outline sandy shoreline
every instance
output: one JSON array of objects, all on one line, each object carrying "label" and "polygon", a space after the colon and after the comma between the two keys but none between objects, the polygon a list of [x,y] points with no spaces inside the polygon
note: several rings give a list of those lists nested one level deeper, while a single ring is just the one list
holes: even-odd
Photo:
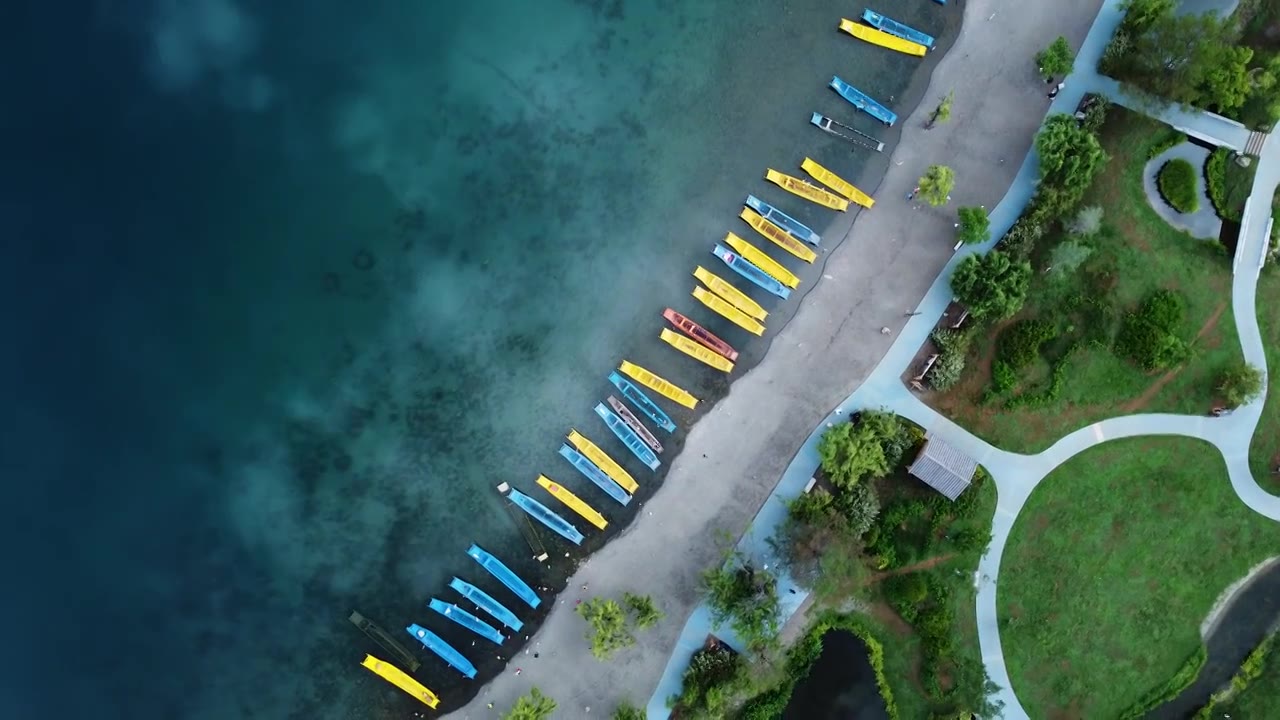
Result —
[{"label": "sandy shoreline", "polygon": [[[471,701],[449,718],[494,718],[535,685],[559,703],[558,717],[606,716],[621,699],[647,704],[687,618],[699,602],[698,575],[720,557],[723,530],[739,537],[768,497],[801,444],[832,407],[858,387],[888,349],[894,337],[880,334],[882,325],[899,330],[952,254],[954,209],[965,204],[993,207],[1009,186],[1049,105],[1042,82],[1037,78],[1032,56],[1061,33],[1078,46],[1101,3],[1065,4],[1042,0],[1012,5],[991,0],[968,1],[960,36],[934,72],[918,108],[902,123],[902,135],[877,194],[876,209],[860,214],[845,232],[839,247],[829,255],[821,281],[804,297],[793,319],[776,337],[761,363],[731,385],[729,395],[693,427],[667,478],[627,530],[587,560],[570,581],[549,617],[519,656]],[[605,663],[593,659],[583,638],[584,624],[572,612],[574,601],[597,595],[620,596],[625,590],[653,594],[667,616],[656,628],[638,635],[638,644]],[[928,164],[947,164],[956,171],[957,186],[946,209],[915,208],[904,199]],[[937,98],[954,90],[953,121],[929,132],[921,128]]]}]

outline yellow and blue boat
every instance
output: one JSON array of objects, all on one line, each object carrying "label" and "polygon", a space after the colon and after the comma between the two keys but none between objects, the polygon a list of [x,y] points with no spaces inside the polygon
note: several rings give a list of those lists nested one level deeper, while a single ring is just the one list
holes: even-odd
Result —
[{"label": "yellow and blue boat", "polygon": [[605,517],[573,493],[562,486],[543,475],[539,475],[536,483],[576,513],[601,530],[605,529],[608,523]]},{"label": "yellow and blue boat", "polygon": [[745,206],[740,213],[740,218],[745,221],[759,233],[794,256],[811,264],[816,258],[816,254],[806,245],[795,238],[780,227],[767,220],[753,209]]},{"label": "yellow and blue boat", "polygon": [[507,627],[516,632],[522,629],[523,624],[515,614],[490,595],[477,587],[454,576],[451,581],[449,586],[461,595]]},{"label": "yellow and blue boat", "polygon": [[744,204],[759,214],[764,219],[784,229],[794,238],[815,246],[820,244],[821,239],[818,234],[803,224],[769,204],[749,194]]},{"label": "yellow and blue boat", "polygon": [[681,352],[709,366],[727,373],[732,371],[735,364],[723,356],[688,338],[664,328],[660,334],[660,339]]},{"label": "yellow and blue boat", "polygon": [[437,708],[440,701],[438,696],[432,691],[398,668],[387,662],[367,654],[361,665],[434,710]]},{"label": "yellow and blue boat", "polygon": [[869,9],[864,9],[862,20],[874,28],[912,42],[922,45],[931,51],[935,43],[935,39],[931,36]]},{"label": "yellow and blue boat", "polygon": [[699,285],[695,285],[692,295],[708,308],[747,331],[758,336],[764,335],[765,326],[720,296],[706,289]]},{"label": "yellow and blue boat", "polygon": [[703,283],[714,293],[728,302],[743,313],[759,321],[764,321],[767,317],[768,313],[761,305],[739,290],[730,283],[698,265],[694,272],[694,276]]},{"label": "yellow and blue boat", "polygon": [[874,200],[867,194],[810,158],[806,157],[801,166],[804,171],[820,182],[846,198],[864,207],[871,208],[874,204]]},{"label": "yellow and blue boat", "polygon": [[841,19],[840,29],[854,37],[882,47],[913,56],[922,57],[926,54],[927,49],[924,45],[904,39],[883,31],[855,23],[847,19]]},{"label": "yellow and blue boat", "polygon": [[652,470],[656,471],[661,464],[656,454],[643,439],[616,414],[602,403],[598,403],[594,409],[597,415],[602,419],[617,438],[624,443],[637,458]]},{"label": "yellow and blue boat", "polygon": [[605,493],[625,507],[629,504],[631,497],[621,486],[587,457],[566,443],[562,443],[559,454],[567,460],[582,474]]},{"label": "yellow and blue boat", "polygon": [[609,382],[615,386],[623,396],[660,427],[668,432],[676,431],[676,425],[665,411],[645,394],[642,390],[624,378],[614,370],[608,377]]},{"label": "yellow and blue boat", "polygon": [[753,264],[784,285],[790,288],[796,288],[800,281],[798,277],[792,273],[765,253],[730,231],[726,236],[725,242]]},{"label": "yellow and blue boat", "polygon": [[797,178],[768,168],[765,178],[793,194],[820,205],[839,211],[847,211],[849,202],[843,198]]},{"label": "yellow and blue boat", "polygon": [[730,268],[749,281],[767,291],[783,299],[789,298],[790,290],[770,274],[744,257],[731,251],[716,243],[712,252]]},{"label": "yellow and blue boat", "polygon": [[698,403],[698,399],[678,386],[644,368],[624,360],[617,369],[642,385],[687,408],[694,409]]},{"label": "yellow and blue boat", "polygon": [[638,484],[631,475],[594,443],[576,431],[571,429],[567,437],[568,442],[576,448],[594,464],[620,486],[629,493],[634,494],[638,488]]},{"label": "yellow and blue boat", "polygon": [[513,488],[507,488],[507,496],[518,507],[550,529],[575,545],[580,545],[584,538],[583,534],[571,523],[558,514],[535,499]]}]

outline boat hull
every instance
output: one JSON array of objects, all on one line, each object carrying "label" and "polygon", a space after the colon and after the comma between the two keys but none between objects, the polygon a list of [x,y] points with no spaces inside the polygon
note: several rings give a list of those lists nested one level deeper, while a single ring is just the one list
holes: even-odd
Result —
[{"label": "boat hull", "polygon": [[772,169],[768,169],[765,178],[787,191],[797,196],[819,205],[842,212],[847,211],[849,203],[846,199],[797,178]]},{"label": "boat hull", "polygon": [[864,9],[862,19],[869,25],[879,30],[896,36],[908,41],[919,44],[932,50],[936,40],[929,35],[869,9]]},{"label": "boat hull", "polygon": [[694,272],[694,277],[705,284],[707,288],[743,313],[758,321],[764,322],[769,313],[758,303],[730,283],[701,266],[697,266]]},{"label": "boat hull", "polygon": [[761,235],[790,254],[808,263],[813,263],[818,255],[806,245],[793,237],[782,228],[767,220],[753,209],[743,207],[739,216],[743,220]]},{"label": "boat hull", "polygon": [[474,679],[476,672],[474,665],[464,656],[445,641],[430,631],[416,624],[413,624],[405,628],[408,633],[452,667],[460,672],[469,679]]},{"label": "boat hull", "polygon": [[523,624],[515,614],[495,599],[477,587],[458,578],[453,576],[449,586],[503,625],[516,632],[522,629]]},{"label": "boat hull", "polygon": [[766,253],[738,236],[732,232],[728,232],[725,237],[724,241],[745,259],[788,288],[794,288],[799,286],[800,278],[790,271]]},{"label": "boat hull", "polygon": [[663,452],[663,447],[660,441],[626,405],[623,401],[610,394],[605,400],[618,416],[651,448],[658,453]]},{"label": "boat hull", "polygon": [[663,317],[675,327],[706,347],[718,353],[730,361],[737,361],[739,353],[731,345],[708,331],[695,322],[671,308],[666,308],[663,312]]},{"label": "boat hull", "polygon": [[828,85],[853,106],[890,126],[894,125],[897,118],[896,114],[877,101],[841,79],[836,75]]},{"label": "boat hull", "polygon": [[763,336],[765,326],[720,296],[706,289],[699,285],[695,285],[692,296],[710,309],[741,328],[757,336]]},{"label": "boat hull", "polygon": [[907,40],[887,32],[855,23],[847,19],[842,19],[840,29],[854,37],[869,43],[905,54],[922,58],[927,52],[927,47],[918,43]]},{"label": "boat hull", "polygon": [[361,665],[411,696],[433,709],[437,708],[440,701],[438,696],[432,691],[395,666],[371,655],[367,655]]},{"label": "boat hull", "polygon": [[505,638],[498,630],[477,617],[453,604],[432,598],[429,603],[429,608],[453,622],[494,643],[500,645],[504,642]]},{"label": "boat hull", "polygon": [[524,510],[527,514],[540,522],[549,529],[575,545],[580,545],[585,536],[568,521],[535,499],[513,488],[508,491],[508,496],[516,506]]},{"label": "boat hull", "polygon": [[666,413],[639,388],[621,376],[618,372],[614,371],[608,377],[609,381],[622,393],[624,398],[628,400],[661,428],[669,432],[676,431],[676,425]]},{"label": "boat hull", "polygon": [[821,238],[818,234],[803,224],[769,204],[762,201],[752,195],[748,195],[745,204],[764,218],[782,228],[793,237],[809,244],[816,246],[820,245]]},{"label": "boat hull", "polygon": [[767,291],[783,299],[788,299],[790,295],[790,290],[775,278],[743,257],[721,245],[717,244],[713,249],[713,254],[720,259],[731,269],[747,280]]},{"label": "boat hull", "polygon": [[567,460],[583,475],[609,496],[625,507],[630,503],[631,495],[587,457],[573,448],[563,443],[558,453]]},{"label": "boat hull", "polygon": [[599,529],[604,530],[608,524],[607,519],[586,502],[570,491],[544,475],[540,475],[536,483],[567,507]]},{"label": "boat hull", "polygon": [[660,333],[661,340],[685,355],[695,359],[715,369],[728,373],[733,370],[734,364],[722,355],[700,344],[689,338],[663,327]]},{"label": "boat hull", "polygon": [[655,453],[648,446],[625,422],[602,403],[598,403],[594,408],[596,413],[605,423],[617,438],[643,463],[652,470],[656,471],[661,464]]},{"label": "boat hull", "polygon": [[690,393],[671,382],[644,368],[625,360],[620,363],[618,370],[642,385],[679,404],[689,409],[695,409],[699,401]]},{"label": "boat hull", "polygon": [[473,543],[468,550],[467,554],[529,606],[536,609],[541,602],[536,592],[515,573],[508,568],[502,561]]},{"label": "boat hull", "polygon": [[801,168],[808,174],[837,193],[864,207],[871,208],[874,204],[874,199],[858,188],[810,158],[806,157],[802,163]]}]

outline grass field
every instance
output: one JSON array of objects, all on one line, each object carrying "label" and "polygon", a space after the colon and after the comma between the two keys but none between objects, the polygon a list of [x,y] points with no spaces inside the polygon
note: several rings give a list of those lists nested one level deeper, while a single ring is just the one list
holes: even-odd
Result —
[{"label": "grass field", "polygon": [[1273,473],[1280,465],[1280,383],[1276,382],[1274,374],[1280,364],[1280,268],[1265,269],[1261,275],[1257,290],[1257,318],[1267,360],[1270,378],[1264,409],[1250,444],[1250,468],[1254,478],[1263,488],[1273,492],[1280,492],[1280,476]]},{"label": "grass field", "polygon": [[985,330],[975,341],[963,380],[951,390],[928,399],[933,406],[973,432],[1009,451],[1039,452],[1073,430],[1105,418],[1137,412],[1207,413],[1214,405],[1218,372],[1241,355],[1230,302],[1231,262],[1220,244],[1192,238],[1163,222],[1147,202],[1140,178],[1150,144],[1157,141],[1163,125],[1120,108],[1112,108],[1100,138],[1111,159],[1082,204],[1104,208],[1103,230],[1090,241],[1094,251],[1075,273],[1045,274],[1050,251],[1062,235],[1059,227],[1044,241],[1033,260],[1034,274],[1027,304],[1015,320],[1039,317],[1070,330],[1047,344],[1036,365],[1022,371],[1015,392],[1035,392],[1046,384],[1054,363],[1098,320],[1065,312],[1071,298],[1095,298],[1116,311],[1105,322],[1104,338],[1112,338],[1121,318],[1155,289],[1176,289],[1186,300],[1187,313],[1179,335],[1193,345],[1192,359],[1169,372],[1148,373],[1118,357],[1105,345],[1086,345],[1067,360],[1066,379],[1058,398],[1039,408],[1006,408],[1002,401],[983,404],[981,398],[990,381],[999,332],[1009,323]]},{"label": "grass field", "polygon": [[1213,446],[1192,439],[1151,437],[1108,442],[1076,457],[1049,475],[1033,493],[1013,529],[1001,565],[998,600],[1004,656],[1018,697],[1031,717],[1115,717],[1151,689],[1164,683],[1200,645],[1199,626],[1220,593],[1259,561],[1280,551],[1280,526],[1252,512],[1237,499],[1228,482],[1223,459]]}]

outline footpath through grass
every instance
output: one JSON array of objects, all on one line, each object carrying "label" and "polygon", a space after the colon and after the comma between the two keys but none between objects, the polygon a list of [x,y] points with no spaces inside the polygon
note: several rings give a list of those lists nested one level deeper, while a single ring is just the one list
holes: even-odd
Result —
[{"label": "footpath through grass", "polygon": [[1115,717],[1171,678],[1201,644],[1199,626],[1221,592],[1259,561],[1280,551],[1280,525],[1254,513],[1239,501],[1229,485],[1223,459],[1213,446],[1193,439],[1149,437],[1108,442],[1075,457],[1046,477],[1030,498],[1013,529],[1000,569],[998,603],[1004,657],[1017,695],[1031,717]]},{"label": "footpath through grass", "polygon": [[[974,341],[964,378],[950,391],[933,396],[930,403],[963,426],[1004,449],[1023,452],[1038,452],[1076,429],[1109,417],[1139,412],[1208,413],[1216,403],[1217,375],[1241,355],[1231,307],[1231,260],[1219,243],[1194,239],[1164,222],[1149,205],[1141,181],[1150,148],[1168,131],[1161,123],[1114,106],[1099,136],[1110,160],[1081,205],[1103,208],[1102,229],[1088,241],[1092,251],[1074,272],[1051,271],[1051,249],[1064,238],[1060,226],[1040,242],[1032,261],[1035,272],[1026,305],[1016,318],[986,331]],[[1186,314],[1176,334],[1192,346],[1191,358],[1172,370],[1149,373],[1115,354],[1110,346],[1124,316],[1159,288],[1175,291],[1185,300]],[[1000,332],[1019,320],[1035,318],[1058,326],[1059,334],[1044,345],[1032,366],[1020,371],[1014,394],[1043,388],[1071,346],[1078,346],[1065,362],[1065,378],[1058,397],[1040,408],[1009,408],[1001,401],[982,404],[983,391],[990,386]]]}]

